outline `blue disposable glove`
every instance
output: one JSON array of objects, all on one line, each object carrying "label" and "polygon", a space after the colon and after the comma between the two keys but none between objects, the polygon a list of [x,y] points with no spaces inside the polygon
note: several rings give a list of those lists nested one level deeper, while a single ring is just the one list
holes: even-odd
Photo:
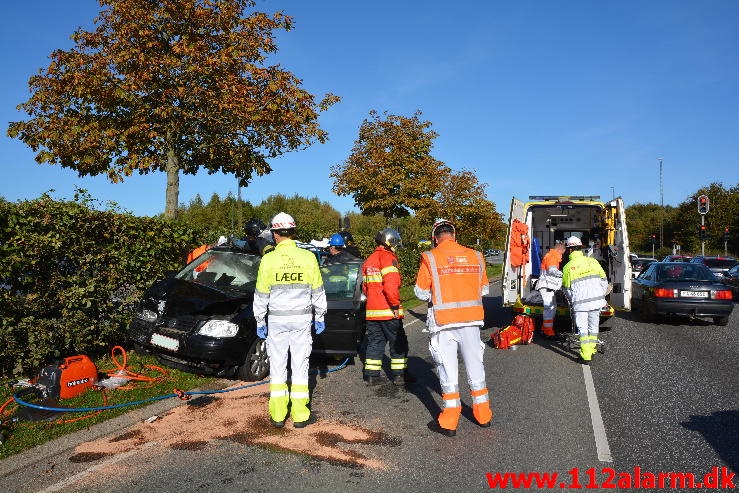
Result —
[{"label": "blue disposable glove", "polygon": [[259,326],[261,327],[257,327],[257,334],[260,339],[266,339],[267,335],[267,326]]},{"label": "blue disposable glove", "polygon": [[315,321],[314,324],[316,334],[321,334],[325,329],[325,322],[321,321]]}]

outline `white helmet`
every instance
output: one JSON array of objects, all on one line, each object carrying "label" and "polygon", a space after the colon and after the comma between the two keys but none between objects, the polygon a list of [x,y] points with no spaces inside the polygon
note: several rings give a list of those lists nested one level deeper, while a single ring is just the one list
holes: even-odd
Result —
[{"label": "white helmet", "polygon": [[568,237],[565,243],[565,246],[569,248],[572,247],[582,246],[582,243],[579,237],[573,236],[569,236],[571,237]]},{"label": "white helmet", "polygon": [[432,227],[432,233],[431,237],[433,245],[436,246],[436,236],[442,232],[450,232],[454,235],[456,235],[456,229],[454,225],[451,221],[442,218],[438,218],[434,223]]},{"label": "white helmet", "polygon": [[273,217],[270,223],[270,230],[287,230],[296,228],[296,223],[293,217],[286,213],[280,212]]}]

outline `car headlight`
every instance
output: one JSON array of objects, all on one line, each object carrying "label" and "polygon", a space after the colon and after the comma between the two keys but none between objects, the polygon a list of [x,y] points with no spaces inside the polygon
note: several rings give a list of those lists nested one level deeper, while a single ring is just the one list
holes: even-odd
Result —
[{"label": "car headlight", "polygon": [[157,315],[154,311],[146,309],[141,309],[143,310],[139,310],[136,314],[137,317],[147,322],[153,322],[157,319]]},{"label": "car headlight", "polygon": [[214,337],[233,337],[237,335],[239,328],[237,324],[224,320],[210,320],[203,325],[198,331],[198,334]]}]

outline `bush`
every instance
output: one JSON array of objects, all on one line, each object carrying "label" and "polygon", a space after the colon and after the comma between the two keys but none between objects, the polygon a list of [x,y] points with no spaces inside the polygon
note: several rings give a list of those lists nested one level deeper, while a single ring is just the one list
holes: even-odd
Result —
[{"label": "bush", "polygon": [[91,208],[92,202],[86,195],[71,202],[53,200],[46,194],[39,199],[14,203],[0,201],[0,252],[3,260],[0,265],[0,376],[27,375],[57,358],[82,353],[94,355],[107,352],[111,346],[122,342],[131,316],[131,308],[148,286],[167,271],[179,268],[190,249],[202,243],[208,234],[179,222],[137,217],[127,213]]}]

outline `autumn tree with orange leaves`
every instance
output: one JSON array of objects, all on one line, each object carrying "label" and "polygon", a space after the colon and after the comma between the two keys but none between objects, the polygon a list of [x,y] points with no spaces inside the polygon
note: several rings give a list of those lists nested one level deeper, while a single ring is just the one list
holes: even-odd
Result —
[{"label": "autumn tree with orange leaves", "polygon": [[480,183],[475,173],[470,170],[464,170],[457,172],[450,172],[444,178],[443,184],[435,198],[435,204],[432,208],[419,212],[419,217],[422,221],[429,222],[436,218],[442,217],[453,222],[457,228],[459,241],[465,244],[474,244],[477,239],[493,239],[498,242],[506,235],[506,227],[500,214],[496,210],[495,204],[487,198],[486,188],[488,184]]},{"label": "autumn tree with orange leaves", "polygon": [[357,207],[366,215],[381,214],[386,218],[403,217],[433,206],[435,198],[449,169],[430,154],[437,134],[430,129],[432,123],[421,120],[421,112],[417,111],[412,117],[385,114],[381,116],[373,109],[360,126],[359,134],[349,157],[342,163],[332,167],[330,175],[334,180],[333,191],[340,196],[352,196]]},{"label": "autumn tree with orange leaves", "polygon": [[210,173],[233,173],[244,187],[255,173],[261,176],[271,171],[268,159],[327,140],[327,133],[318,126],[318,115],[339,99],[329,93],[320,100],[301,88],[301,80],[278,65],[266,65],[267,56],[277,51],[274,37],[277,30],[290,31],[293,19],[280,12],[270,15],[255,11],[245,14],[257,4],[252,0],[99,0],[102,10],[91,32],[79,29],[71,36],[76,45],[70,50],[54,50],[48,67],[29,79],[31,98],[18,107],[30,117],[25,121],[11,122],[7,134],[24,142],[36,153],[35,161],[75,169],[80,176],[106,175],[114,184],[135,173],[145,174],[163,170],[167,175],[165,218],[174,218],[177,211],[180,173],[195,175],[201,168]]},{"label": "autumn tree with orange leaves", "polygon": [[496,212],[494,203],[487,199],[486,184],[479,182],[474,172],[467,170],[455,172],[431,155],[434,139],[439,135],[431,129],[432,124],[421,119],[422,114],[419,110],[411,117],[382,114],[372,109],[369,119],[363,121],[350,156],[341,164],[332,167],[331,176],[334,180],[333,191],[339,195],[350,195],[364,215],[381,214],[387,219],[415,214],[421,222],[430,225],[435,218],[443,217],[456,223],[460,232],[460,239],[471,245],[476,239],[503,237],[504,227],[500,214]]}]

